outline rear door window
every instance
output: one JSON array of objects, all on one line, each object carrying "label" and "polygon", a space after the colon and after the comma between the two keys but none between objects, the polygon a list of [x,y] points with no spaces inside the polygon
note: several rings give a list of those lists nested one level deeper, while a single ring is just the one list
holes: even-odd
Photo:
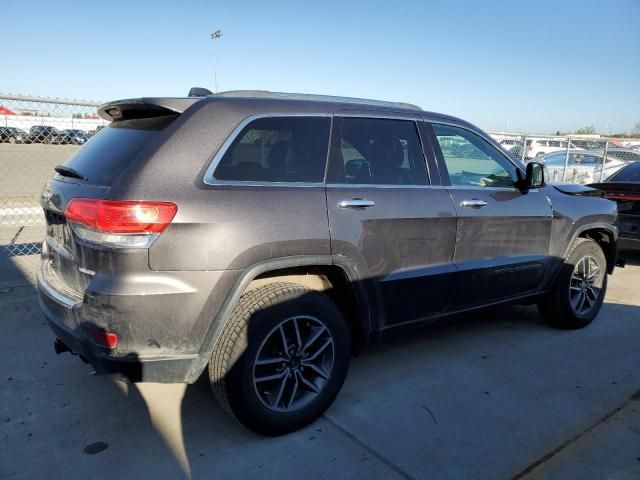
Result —
[{"label": "rear door window", "polygon": [[340,141],[333,144],[338,151],[332,152],[328,182],[342,184],[410,185],[424,185],[428,184],[425,161],[415,121],[402,120],[345,117],[341,119]]},{"label": "rear door window", "polygon": [[146,119],[141,119],[122,121],[111,123],[91,138],[88,142],[63,164],[73,169],[87,178],[88,182],[97,185],[110,185],[113,179],[131,164],[135,162],[137,157],[143,152],[176,117],[174,114],[169,116]]},{"label": "rear door window", "polygon": [[329,134],[331,121],[329,117],[296,117],[268,117],[255,119],[240,132],[225,152],[214,172],[214,178],[218,180],[264,182],[295,182],[318,183],[323,182],[329,139]]}]

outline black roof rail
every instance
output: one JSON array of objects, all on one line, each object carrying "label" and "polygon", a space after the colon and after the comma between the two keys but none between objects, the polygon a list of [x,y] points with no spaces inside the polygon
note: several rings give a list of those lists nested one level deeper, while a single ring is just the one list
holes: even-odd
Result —
[{"label": "black roof rail", "polygon": [[423,111],[421,107],[413,104],[402,102],[394,102],[360,98],[310,94],[265,91],[261,90],[237,90],[220,92],[211,95],[215,97],[244,98],[257,98],[274,99],[295,100],[320,101],[384,107],[391,108],[398,108]]}]

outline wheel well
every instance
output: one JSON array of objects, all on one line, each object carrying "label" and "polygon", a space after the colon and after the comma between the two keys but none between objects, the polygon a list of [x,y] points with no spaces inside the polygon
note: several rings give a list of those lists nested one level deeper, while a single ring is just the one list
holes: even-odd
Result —
[{"label": "wheel well", "polygon": [[605,255],[607,262],[607,272],[612,273],[616,263],[616,248],[613,233],[603,228],[596,228],[583,231],[579,235],[580,238],[587,238],[596,242],[602,249]]},{"label": "wheel well", "polygon": [[359,301],[355,286],[348,278],[343,269],[336,266],[328,265],[324,266],[307,266],[284,268],[263,273],[252,280],[245,290],[245,292],[276,282],[289,282],[303,285],[310,289],[322,292],[330,297],[341,310],[349,325],[352,341],[353,352],[357,353],[364,342],[367,331],[366,325],[367,317],[365,309]]}]

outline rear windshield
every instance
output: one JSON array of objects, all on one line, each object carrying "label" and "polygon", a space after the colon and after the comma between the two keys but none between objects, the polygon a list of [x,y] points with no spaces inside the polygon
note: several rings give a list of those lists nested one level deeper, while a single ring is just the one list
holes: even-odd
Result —
[{"label": "rear windshield", "polygon": [[640,183],[640,162],[635,162],[622,169],[609,178],[608,182],[636,182]]},{"label": "rear windshield", "polygon": [[167,127],[177,116],[172,115],[150,119],[142,119],[123,121],[112,123],[102,129],[63,164],[66,166],[72,168],[85,177],[90,183],[98,185],[109,185],[114,178],[119,174],[141,153],[156,139],[160,131]]}]

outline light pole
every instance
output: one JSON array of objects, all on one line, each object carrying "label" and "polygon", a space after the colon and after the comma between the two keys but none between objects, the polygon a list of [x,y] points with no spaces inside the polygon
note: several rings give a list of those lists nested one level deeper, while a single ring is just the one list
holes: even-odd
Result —
[{"label": "light pole", "polygon": [[222,35],[222,30],[218,30],[212,33],[211,33],[210,37],[214,42],[214,47],[213,51],[214,57],[214,93],[217,93],[218,89],[217,72],[217,60],[216,55],[215,44],[215,40],[221,37]]}]

